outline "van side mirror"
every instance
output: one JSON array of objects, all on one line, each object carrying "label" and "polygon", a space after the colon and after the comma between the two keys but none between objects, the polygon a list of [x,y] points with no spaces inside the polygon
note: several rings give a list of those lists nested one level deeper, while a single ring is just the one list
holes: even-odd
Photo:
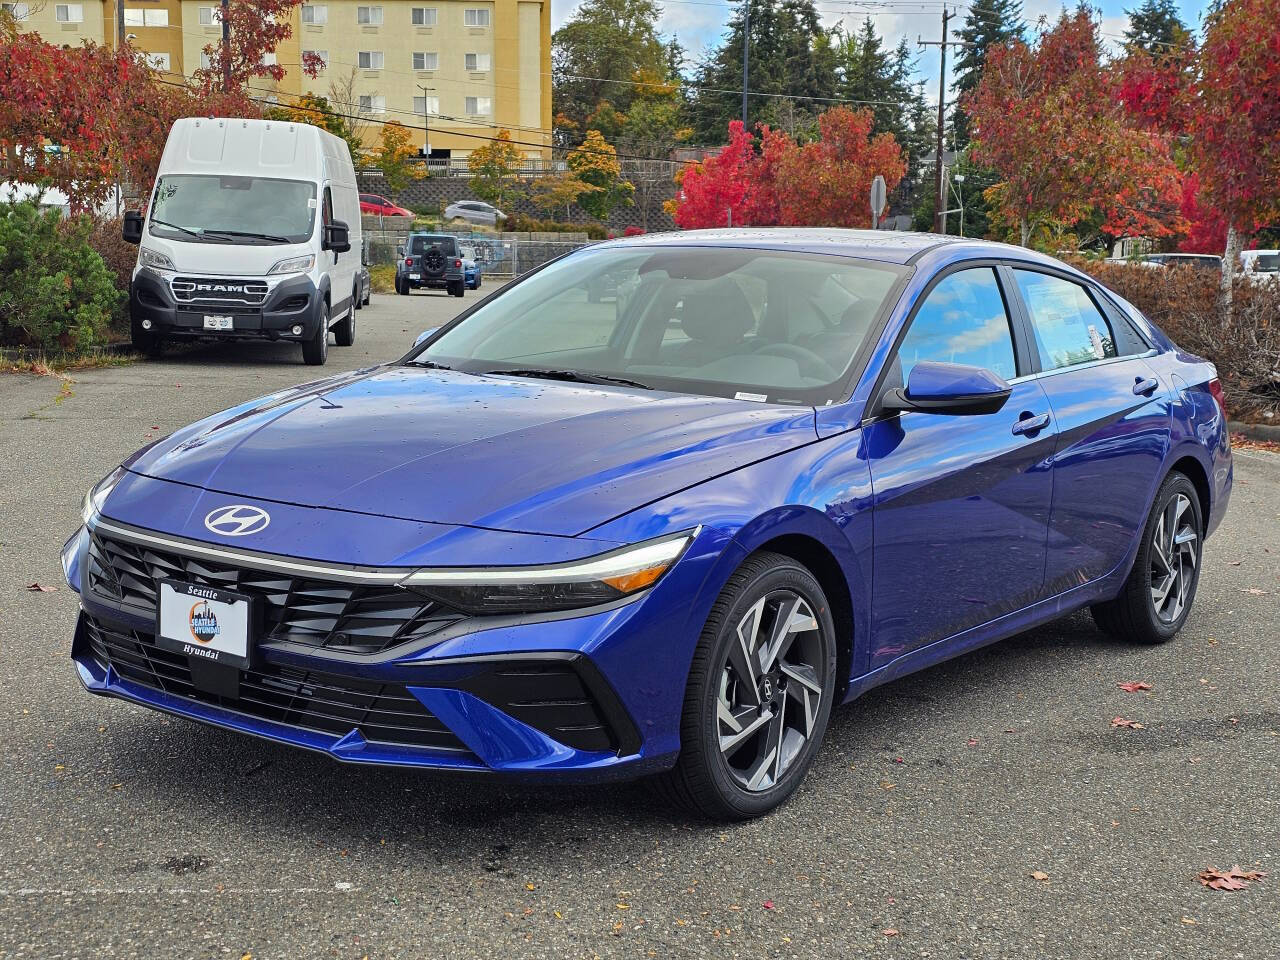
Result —
[{"label": "van side mirror", "polygon": [[143,235],[144,218],[139,211],[127,211],[124,215],[122,225],[122,239],[126,242],[132,244],[139,244]]},{"label": "van side mirror", "polygon": [[322,245],[322,249],[331,250],[337,253],[343,253],[351,250],[348,225],[342,221],[335,220],[324,227]]}]

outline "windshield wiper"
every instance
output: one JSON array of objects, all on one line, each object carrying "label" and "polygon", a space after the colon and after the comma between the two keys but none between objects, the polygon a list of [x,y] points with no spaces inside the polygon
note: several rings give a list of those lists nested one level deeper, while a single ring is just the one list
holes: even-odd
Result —
[{"label": "windshield wiper", "polygon": [[483,375],[525,377],[591,384],[607,384],[646,389],[654,389],[650,385],[626,378],[597,374],[591,374],[568,370],[521,368],[499,369],[485,371]]},{"label": "windshield wiper", "polygon": [[153,217],[151,219],[151,224],[163,227],[174,229],[198,239],[204,239],[206,234],[163,220]]},{"label": "windshield wiper", "polygon": [[424,360],[413,359],[405,361],[405,365],[414,365],[429,369],[444,370],[453,370],[454,368],[448,365],[431,360]]},{"label": "windshield wiper", "polygon": [[207,234],[215,234],[227,237],[242,237],[265,240],[275,242],[288,243],[290,238],[258,232],[216,228],[204,231]]}]

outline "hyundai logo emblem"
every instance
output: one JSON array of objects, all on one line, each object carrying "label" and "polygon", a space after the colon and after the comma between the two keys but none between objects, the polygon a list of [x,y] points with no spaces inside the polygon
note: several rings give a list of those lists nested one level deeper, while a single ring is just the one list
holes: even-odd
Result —
[{"label": "hyundai logo emblem", "polygon": [[237,504],[217,508],[209,512],[204,519],[205,527],[215,533],[226,536],[242,536],[256,533],[266,528],[270,521],[270,516],[266,511],[253,506]]}]

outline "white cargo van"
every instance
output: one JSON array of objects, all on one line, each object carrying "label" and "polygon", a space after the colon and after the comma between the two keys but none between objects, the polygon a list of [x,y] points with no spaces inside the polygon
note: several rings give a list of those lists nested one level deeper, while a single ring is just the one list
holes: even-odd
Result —
[{"label": "white cargo van", "polygon": [[167,340],[189,339],[298,341],[306,364],[324,364],[330,328],[339,347],[353,344],[362,249],[358,190],[347,142],[311,125],[258,119],[182,118],[170,130],[146,213],[127,212],[123,228],[124,239],[140,245],[130,292],[131,330],[135,346],[155,354]]}]

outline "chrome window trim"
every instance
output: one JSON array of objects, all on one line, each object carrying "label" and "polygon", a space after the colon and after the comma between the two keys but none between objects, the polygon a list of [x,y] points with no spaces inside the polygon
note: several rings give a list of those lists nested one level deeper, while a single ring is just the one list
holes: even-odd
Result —
[{"label": "chrome window trim", "polygon": [[1036,372],[1011,379],[1007,381],[1011,385],[1081,370],[1091,369],[1102,366],[1137,359],[1147,359],[1157,356],[1159,351],[1153,348],[1143,353],[1104,358]]}]

